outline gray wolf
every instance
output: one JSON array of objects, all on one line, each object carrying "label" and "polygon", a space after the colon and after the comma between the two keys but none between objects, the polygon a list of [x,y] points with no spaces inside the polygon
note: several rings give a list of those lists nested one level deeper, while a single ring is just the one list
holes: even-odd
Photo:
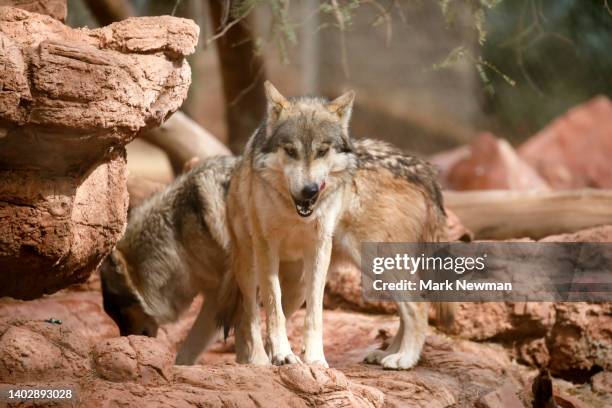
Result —
[{"label": "gray wolf", "polygon": [[[369,140],[352,141],[347,131],[355,93],[349,92],[332,101],[316,98],[286,98],[266,81],[267,117],[248,142],[243,156],[238,162],[230,183],[227,201],[227,212],[230,235],[230,269],[225,282],[235,282],[240,290],[231,290],[231,284],[224,284],[221,318],[236,326],[238,362],[258,364],[288,364],[302,361],[293,353],[287,338],[285,313],[306,302],[304,329],[304,362],[328,366],[324,355],[322,324],[323,294],[327,271],[334,257],[347,257],[358,264],[360,243],[366,241],[433,241],[445,239],[445,216],[440,192],[434,173],[427,163],[402,153],[386,144]],[[417,362],[424,342],[427,323],[426,303],[399,303],[400,329],[387,350],[373,353],[365,359],[393,369],[409,369]],[[280,262],[302,262],[302,272],[297,279],[283,279]],[[257,290],[259,290],[266,314],[267,351],[261,336],[258,308]],[[451,316],[451,305],[438,305],[439,313]],[[238,318],[232,320],[231,308],[239,302]]]},{"label": "gray wolf", "polygon": [[204,293],[204,304],[177,357],[177,364],[192,364],[203,349],[215,339],[219,330],[215,320],[218,309],[217,296],[226,266],[226,255],[229,248],[229,234],[227,228],[225,198],[232,169],[237,159],[230,157],[219,157],[206,160],[188,173],[181,176],[165,190],[151,197],[132,212],[124,235],[100,268],[104,308],[117,324],[122,335],[136,334],[155,336],[159,324],[174,321],[187,308],[198,293]]},{"label": "gray wolf", "polygon": [[[218,296],[227,268],[227,256],[229,249],[229,233],[226,216],[226,197],[229,184],[237,159],[229,156],[210,158],[200,162],[189,161],[187,171],[163,191],[152,196],[132,212],[124,235],[112,252],[103,262],[100,268],[104,310],[118,325],[121,335],[143,335],[155,337],[160,324],[176,321],[181,313],[185,311],[197,294],[202,293],[205,301],[176,358],[176,363],[182,365],[192,365],[201,352],[216,339],[220,331],[216,318],[220,310]],[[283,286],[298,279],[302,267],[294,263],[282,263]],[[300,305],[286,309],[289,314]],[[287,287],[284,292],[290,294],[292,287]]]}]

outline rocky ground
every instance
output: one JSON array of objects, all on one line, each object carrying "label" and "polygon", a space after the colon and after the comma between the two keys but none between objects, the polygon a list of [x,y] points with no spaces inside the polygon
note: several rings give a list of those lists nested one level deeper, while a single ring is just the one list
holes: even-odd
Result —
[{"label": "rocky ground", "polygon": [[[155,126],[180,106],[189,85],[185,56],[194,50],[197,26],[179,19],[133,19],[98,30],[71,30],[52,18],[0,7],[0,62],[5,61],[7,75],[0,90],[0,106],[4,106],[0,131],[0,156],[13,165],[1,181],[0,216],[11,227],[0,238],[0,253],[4,260],[0,293],[34,300],[24,301],[0,297],[0,391],[17,386],[71,387],[77,398],[62,405],[82,407],[116,406],[173,407],[211,406],[450,407],[532,407],[532,384],[542,366],[552,372],[555,401],[561,407],[612,407],[612,303],[461,303],[455,324],[446,334],[436,330],[434,320],[419,364],[412,370],[399,372],[361,363],[365,354],[386,344],[397,328],[393,304],[366,302],[361,296],[358,270],[348,264],[331,272],[326,299],[324,334],[329,369],[314,366],[254,367],[234,364],[233,338],[218,342],[191,367],[174,366],[174,355],[194,319],[202,300],[198,298],[179,322],[161,328],[157,340],[138,336],[120,337],[117,328],[103,310],[98,276],[94,273],[86,283],[74,285],[50,295],[39,296],[85,278],[118,239],[124,225],[127,196],[123,144],[132,139],[140,128]],[[603,96],[570,110],[517,149],[493,135],[484,134],[469,145],[431,158],[441,171],[441,183],[450,190],[550,190],[612,187],[609,159],[612,149],[612,103]],[[75,153],[74,135],[80,142],[87,134],[105,142],[94,147],[103,152],[114,142],[120,151],[99,166],[98,170],[90,168],[100,154]],[[554,242],[583,241],[612,242],[612,225],[543,238]],[[303,310],[289,320],[289,334],[295,351],[300,349]],[[474,236],[456,217],[451,217],[451,239],[471,240]],[[44,8],[57,20],[65,19],[65,1],[52,0]],[[19,161],[32,156],[54,170],[30,175],[30,164]],[[81,225],[105,231],[114,225],[111,239],[93,239],[98,235],[79,231]],[[45,192],[43,185],[66,186],[52,191],[66,202],[37,200]],[[110,93],[105,79],[110,65],[117,80]],[[38,11],[43,2],[18,1],[27,10]],[[57,174],[56,163],[75,165]],[[117,216],[104,218],[101,208],[117,212]],[[71,161],[48,152],[69,152]],[[86,92],[68,87],[67,83],[78,83]],[[130,192],[131,206],[137,204],[136,195]],[[46,138],[31,137],[31,129]],[[104,189],[87,187],[87,180]],[[44,402],[36,406],[63,406]]]},{"label": "rocky ground", "polygon": [[[368,352],[385,344],[397,328],[397,318],[392,314],[371,313],[366,305],[352,304],[346,293],[333,293],[335,274],[328,292],[327,307],[336,307],[325,311],[325,348],[331,369],[301,365],[278,367],[252,367],[233,363],[233,338],[218,342],[192,367],[173,366],[174,354],[194,319],[201,302],[198,298],[182,319],[161,329],[157,340],[139,336],[119,337],[117,328],[103,310],[98,278],[95,274],[88,282],[32,301],[0,299],[0,389],[8,384],[58,386],[69,386],[75,390],[78,400],[66,405],[87,406],[247,406],[473,407],[512,407],[531,406],[531,385],[539,366],[547,366],[553,373],[556,399],[562,407],[606,407],[612,404],[612,304],[485,303],[460,305],[457,321],[448,335],[432,327],[420,362],[412,371],[389,371],[360,362]],[[301,310],[289,321],[289,333],[294,349],[300,350],[302,315]],[[582,232],[583,237],[612,237],[612,226]],[[331,300],[343,296],[345,300],[343,308]]]}]

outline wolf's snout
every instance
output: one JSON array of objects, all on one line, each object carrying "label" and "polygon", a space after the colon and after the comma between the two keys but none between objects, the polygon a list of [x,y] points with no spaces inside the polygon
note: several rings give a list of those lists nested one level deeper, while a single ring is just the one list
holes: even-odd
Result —
[{"label": "wolf's snout", "polygon": [[301,190],[301,195],[304,200],[311,200],[315,198],[318,194],[320,190],[319,191],[319,187],[318,183],[312,183],[307,185]]},{"label": "wolf's snout", "polygon": [[313,211],[313,207],[317,200],[320,192],[320,188],[319,184],[315,183],[310,183],[303,187],[300,192],[298,197],[293,197],[296,207],[298,214],[302,217],[307,217],[311,215]]}]

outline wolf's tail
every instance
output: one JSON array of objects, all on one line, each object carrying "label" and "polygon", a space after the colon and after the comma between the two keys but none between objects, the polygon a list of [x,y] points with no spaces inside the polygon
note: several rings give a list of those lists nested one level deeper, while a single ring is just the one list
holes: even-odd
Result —
[{"label": "wolf's tail", "polygon": [[218,297],[218,302],[219,306],[216,318],[218,327],[223,328],[224,336],[226,340],[231,330],[237,326],[240,314],[239,311],[242,307],[242,295],[234,275],[229,269],[224,275],[221,285]]},{"label": "wolf's tail", "polygon": [[434,302],[433,304],[436,315],[436,321],[441,328],[450,328],[455,319],[456,303],[452,302]]}]

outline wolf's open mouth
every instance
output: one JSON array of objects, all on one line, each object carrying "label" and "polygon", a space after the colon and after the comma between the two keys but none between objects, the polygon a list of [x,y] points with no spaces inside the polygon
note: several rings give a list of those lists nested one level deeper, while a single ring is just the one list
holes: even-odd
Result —
[{"label": "wolf's open mouth", "polygon": [[302,217],[307,217],[311,215],[313,211],[312,206],[314,202],[310,200],[305,200],[307,201],[295,201],[296,209],[298,214]]}]

